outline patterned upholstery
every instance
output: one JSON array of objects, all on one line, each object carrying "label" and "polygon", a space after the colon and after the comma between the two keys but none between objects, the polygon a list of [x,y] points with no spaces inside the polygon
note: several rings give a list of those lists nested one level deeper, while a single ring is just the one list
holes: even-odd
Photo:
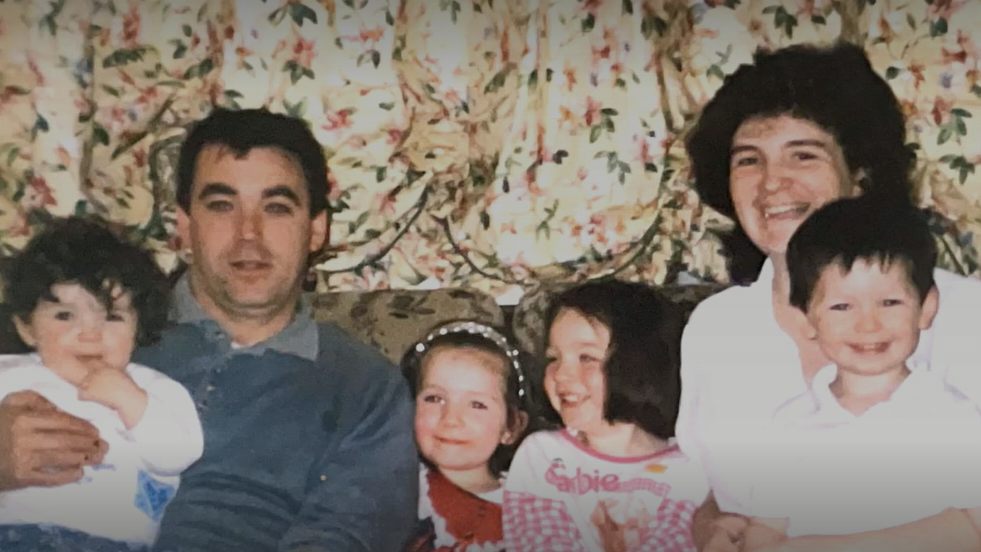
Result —
[{"label": "patterned upholstery", "polygon": [[[386,290],[363,292],[310,293],[309,297],[314,307],[314,316],[318,321],[333,321],[362,341],[377,348],[395,362],[399,361],[403,353],[430,328],[440,323],[457,319],[472,319],[501,327],[505,325],[505,312],[491,296],[478,291],[460,288],[431,290]],[[541,355],[544,336],[544,317],[550,296],[567,286],[538,287],[529,291],[515,308],[510,328],[520,348],[533,355]],[[662,286],[672,299],[684,306],[686,314],[690,313],[698,302],[726,287],[714,284],[691,286]],[[13,329],[10,317],[0,306],[0,353],[20,352],[24,349]]]},{"label": "patterned upholstery", "polygon": [[311,294],[315,318],[319,321],[333,321],[364,342],[377,348],[395,362],[399,361],[404,352],[430,329],[440,323],[458,319],[472,319],[499,327],[504,325],[505,317],[502,309],[490,295],[467,289],[454,288],[433,290],[385,290],[365,292],[346,292]]}]

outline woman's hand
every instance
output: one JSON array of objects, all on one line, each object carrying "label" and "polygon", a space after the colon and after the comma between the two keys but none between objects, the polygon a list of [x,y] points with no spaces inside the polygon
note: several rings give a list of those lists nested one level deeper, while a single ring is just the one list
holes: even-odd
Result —
[{"label": "woman's hand", "polygon": [[711,522],[711,532],[709,538],[701,549],[701,552],[739,552],[743,537],[750,521],[744,516],[729,514],[722,514]]}]

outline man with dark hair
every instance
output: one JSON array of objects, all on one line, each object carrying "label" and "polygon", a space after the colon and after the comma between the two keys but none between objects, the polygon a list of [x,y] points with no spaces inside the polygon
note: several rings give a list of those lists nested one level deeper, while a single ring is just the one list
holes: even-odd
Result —
[{"label": "man with dark hair", "polygon": [[[187,386],[197,405],[205,432],[205,455],[185,472],[182,486],[164,516],[156,549],[185,552],[258,551],[389,551],[399,549],[416,520],[418,476],[411,397],[401,376],[382,356],[330,324],[316,324],[301,292],[310,254],[320,249],[327,235],[327,169],[320,144],[303,122],[264,110],[216,111],[189,130],[179,158],[177,228],[190,265],[174,290],[172,320],[175,324],[157,345],[137,351],[137,361],[158,368]],[[0,407],[0,489],[73,482],[72,473],[99,455],[98,436],[82,423],[23,395]]]}]

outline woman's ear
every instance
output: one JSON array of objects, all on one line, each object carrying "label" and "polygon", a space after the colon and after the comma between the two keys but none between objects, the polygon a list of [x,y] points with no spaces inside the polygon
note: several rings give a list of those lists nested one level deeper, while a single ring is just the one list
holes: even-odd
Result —
[{"label": "woman's ear", "polygon": [[866,191],[870,184],[869,176],[867,170],[864,168],[859,168],[852,173],[852,181],[854,185],[851,191],[851,197],[857,197],[862,195]]},{"label": "woman's ear", "polygon": [[20,315],[14,315],[13,320],[18,334],[23,342],[30,347],[35,348],[37,343],[31,324],[23,320]]},{"label": "woman's ear", "polygon": [[528,426],[529,421],[529,417],[528,413],[522,410],[518,410],[513,413],[513,417],[511,420],[510,427],[505,430],[502,436],[500,443],[504,445],[511,445],[517,440],[518,436],[522,435]]}]

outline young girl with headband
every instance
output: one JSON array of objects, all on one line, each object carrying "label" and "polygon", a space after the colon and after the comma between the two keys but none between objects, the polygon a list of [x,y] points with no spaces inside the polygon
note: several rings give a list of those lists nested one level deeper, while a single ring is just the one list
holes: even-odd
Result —
[{"label": "young girl with headband", "polygon": [[405,548],[405,552],[498,552],[504,550],[502,520],[503,479],[513,454],[528,426],[528,387],[522,369],[519,353],[497,329],[477,322],[461,321],[441,325],[432,330],[403,357],[402,369],[416,398],[415,432],[421,457],[419,519],[418,530]]}]

